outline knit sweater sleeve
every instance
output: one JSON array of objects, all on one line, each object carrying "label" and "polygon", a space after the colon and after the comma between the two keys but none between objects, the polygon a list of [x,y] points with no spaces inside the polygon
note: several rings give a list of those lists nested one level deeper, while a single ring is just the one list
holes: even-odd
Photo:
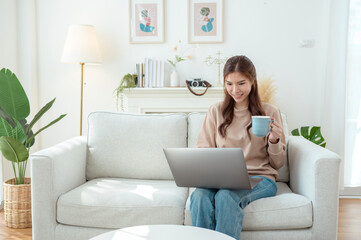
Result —
[{"label": "knit sweater sleeve", "polygon": [[[268,139],[268,149],[267,149],[270,159],[270,163],[273,168],[278,169],[282,167],[285,161],[286,157],[286,148],[285,137],[284,133],[283,133],[278,143],[275,144],[271,143]],[[281,115],[280,110],[276,109],[269,114],[269,115],[274,118],[275,121],[278,122],[282,127],[283,125],[282,119]]]},{"label": "knit sweater sleeve", "polygon": [[216,110],[214,106],[211,106],[208,111],[205,117],[199,134],[198,139],[196,146],[199,148],[215,148],[216,146],[216,135],[217,131],[216,116]]}]

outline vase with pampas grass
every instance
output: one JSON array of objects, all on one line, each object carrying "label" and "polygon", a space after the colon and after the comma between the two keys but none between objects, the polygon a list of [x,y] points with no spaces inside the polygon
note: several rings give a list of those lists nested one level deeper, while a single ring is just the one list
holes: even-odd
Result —
[{"label": "vase with pampas grass", "polygon": [[274,83],[274,79],[270,76],[263,76],[258,79],[258,89],[260,98],[262,102],[273,104],[275,103],[275,94],[277,90],[277,89]]}]

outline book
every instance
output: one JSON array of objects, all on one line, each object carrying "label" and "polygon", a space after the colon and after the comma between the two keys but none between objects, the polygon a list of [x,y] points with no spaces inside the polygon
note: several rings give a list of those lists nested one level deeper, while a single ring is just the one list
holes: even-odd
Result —
[{"label": "book", "polygon": [[163,62],[159,60],[158,62],[157,60],[157,87],[161,87],[161,62]]},{"label": "book", "polygon": [[149,59],[147,58],[145,58],[145,61],[144,65],[145,63],[144,69],[145,73],[144,82],[144,87],[146,88],[148,87],[149,75]]},{"label": "book", "polygon": [[153,83],[153,61],[154,60],[150,59],[148,61],[148,80],[147,87],[150,88],[152,87]]},{"label": "book", "polygon": [[163,87],[165,86],[164,79],[164,61],[161,61],[160,76],[160,87],[164,88]]},{"label": "book", "polygon": [[139,82],[140,76],[140,64],[138,64],[140,63],[136,64],[136,69],[137,79],[138,79],[136,87],[139,87],[140,80]]},{"label": "book", "polygon": [[144,63],[141,63],[140,66],[140,72],[139,70],[140,74],[140,80],[139,80],[140,82],[139,87],[144,87]]},{"label": "book", "polygon": [[157,87],[157,60],[152,60],[153,63],[152,64],[152,87]]}]

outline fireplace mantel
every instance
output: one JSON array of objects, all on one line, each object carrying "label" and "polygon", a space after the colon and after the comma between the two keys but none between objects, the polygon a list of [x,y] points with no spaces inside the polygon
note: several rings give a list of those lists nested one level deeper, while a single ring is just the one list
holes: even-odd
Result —
[{"label": "fireplace mantel", "polygon": [[[224,95],[223,88],[212,87],[208,89],[206,94],[202,96],[195,96],[186,88],[136,88],[124,91],[124,104],[126,112],[145,113],[169,113],[182,112],[186,113],[193,112],[206,112],[210,105],[223,100]],[[203,92],[205,88],[195,88],[194,91],[199,92]]]}]

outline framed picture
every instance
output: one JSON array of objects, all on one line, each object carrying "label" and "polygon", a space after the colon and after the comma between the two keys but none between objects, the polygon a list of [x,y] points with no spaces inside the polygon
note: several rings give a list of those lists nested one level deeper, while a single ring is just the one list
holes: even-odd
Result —
[{"label": "framed picture", "polygon": [[129,43],[160,43],[164,41],[164,0],[129,0],[129,4],[130,24],[129,28],[130,32],[129,37],[130,35]]},{"label": "framed picture", "polygon": [[223,0],[188,0],[188,43],[219,43],[223,42]]}]

